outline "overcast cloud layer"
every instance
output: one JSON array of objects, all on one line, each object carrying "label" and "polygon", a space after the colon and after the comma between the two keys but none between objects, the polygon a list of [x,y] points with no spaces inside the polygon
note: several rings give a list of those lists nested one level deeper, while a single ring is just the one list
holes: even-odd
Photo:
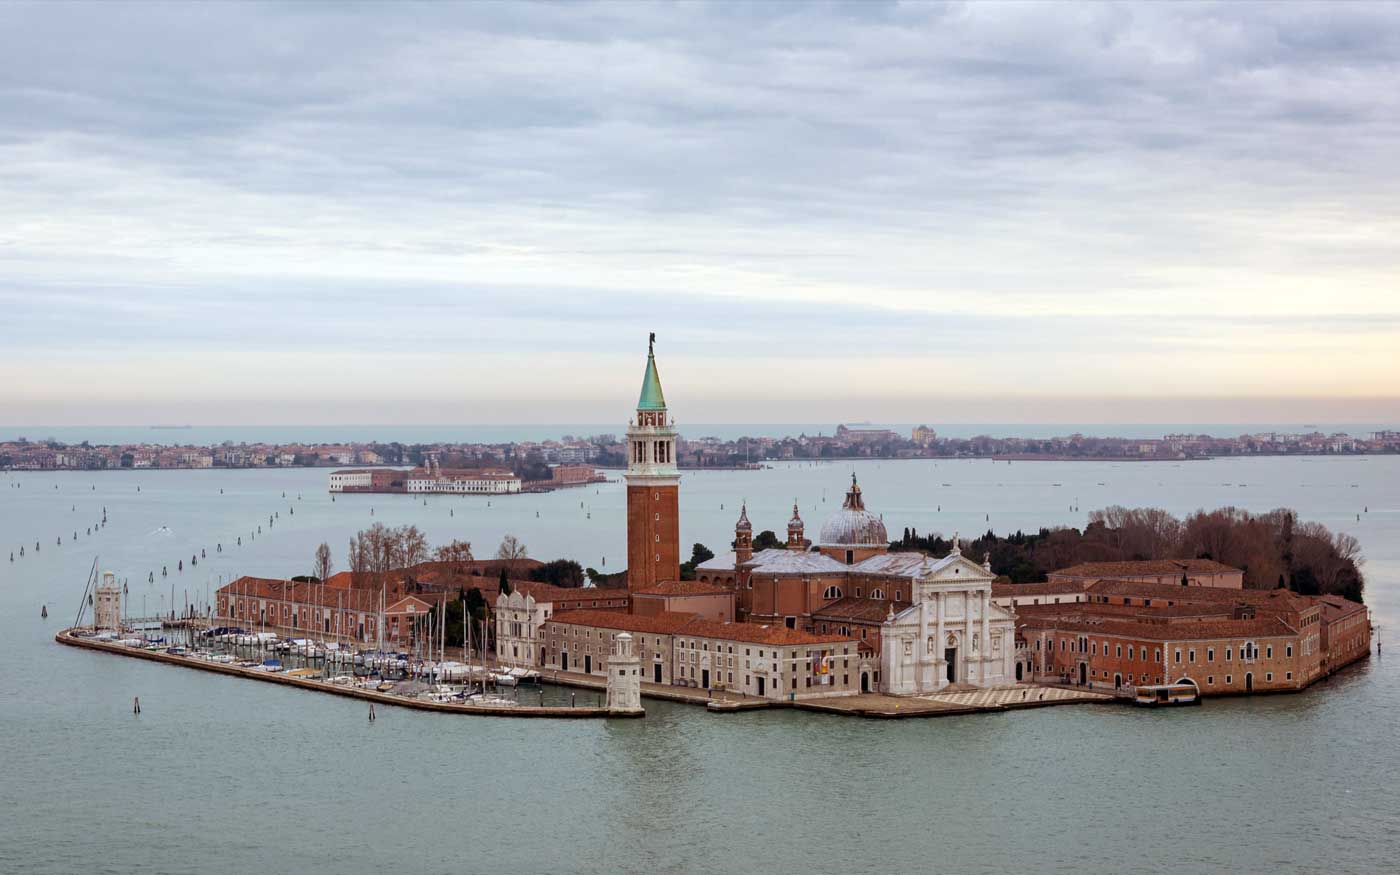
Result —
[{"label": "overcast cloud layer", "polygon": [[0,423],[171,422],[606,422],[625,418],[639,381],[647,331],[656,330],[668,397],[682,419],[701,421],[1400,420],[1400,5],[1208,4],[523,5],[0,5]]}]

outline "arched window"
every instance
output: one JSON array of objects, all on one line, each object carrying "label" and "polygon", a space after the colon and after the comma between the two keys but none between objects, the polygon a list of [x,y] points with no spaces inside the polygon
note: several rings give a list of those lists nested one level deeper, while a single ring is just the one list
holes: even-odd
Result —
[{"label": "arched window", "polygon": [[885,597],[884,590],[877,588],[872,591],[871,598],[876,599],[884,599]]},{"label": "arched window", "polygon": [[843,597],[843,591],[837,586],[830,586],[823,592],[823,598],[830,600],[839,599]]}]

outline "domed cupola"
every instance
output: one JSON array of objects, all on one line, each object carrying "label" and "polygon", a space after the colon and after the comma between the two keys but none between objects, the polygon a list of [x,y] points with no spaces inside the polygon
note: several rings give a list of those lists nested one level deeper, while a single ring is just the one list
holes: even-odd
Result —
[{"label": "domed cupola", "polygon": [[881,550],[888,548],[889,542],[885,526],[878,516],[866,510],[860,488],[853,473],[851,487],[847,494],[842,508],[824,522],[820,535],[820,547],[840,548],[848,551],[859,548],[877,548]]}]

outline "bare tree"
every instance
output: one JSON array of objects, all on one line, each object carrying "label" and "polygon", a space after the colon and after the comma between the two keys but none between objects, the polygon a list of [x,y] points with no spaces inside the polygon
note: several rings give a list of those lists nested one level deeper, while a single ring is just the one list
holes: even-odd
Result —
[{"label": "bare tree", "polygon": [[505,535],[497,551],[495,559],[505,561],[514,561],[520,559],[528,558],[528,552],[526,547],[515,535]]},{"label": "bare tree", "polygon": [[313,575],[320,581],[325,581],[333,572],[333,562],[331,550],[328,543],[322,542],[315,551],[313,565]]},{"label": "bare tree", "polygon": [[454,540],[448,544],[440,545],[434,550],[434,558],[439,562],[462,563],[473,561],[473,557],[471,543],[467,541]]}]

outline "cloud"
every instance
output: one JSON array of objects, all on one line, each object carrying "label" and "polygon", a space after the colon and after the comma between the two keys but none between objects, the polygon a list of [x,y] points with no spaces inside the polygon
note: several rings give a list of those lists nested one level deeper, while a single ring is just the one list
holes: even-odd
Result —
[{"label": "cloud", "polygon": [[[16,4],[0,7],[0,343],[0,417],[16,423],[100,396],[171,405],[224,378],[225,355],[275,362],[308,397],[343,398],[345,357],[484,366],[539,352],[534,365],[499,371],[492,416],[510,422],[563,388],[606,404],[601,384],[631,383],[637,338],[658,329],[692,374],[713,419],[763,404],[774,362],[794,362],[795,394],[849,408],[871,389],[933,404],[954,374],[960,393],[1011,399],[1030,386],[1079,398],[1278,394],[1394,394],[1397,343],[1400,201],[1393,156],[1400,129],[1400,9],[1380,4],[860,4],[820,5],[472,4],[468,5]],[[370,419],[405,377],[392,368],[366,367],[355,385]],[[127,378],[119,393],[99,380],[58,380],[63,362],[96,358]],[[257,416],[254,392],[226,414]]]}]

